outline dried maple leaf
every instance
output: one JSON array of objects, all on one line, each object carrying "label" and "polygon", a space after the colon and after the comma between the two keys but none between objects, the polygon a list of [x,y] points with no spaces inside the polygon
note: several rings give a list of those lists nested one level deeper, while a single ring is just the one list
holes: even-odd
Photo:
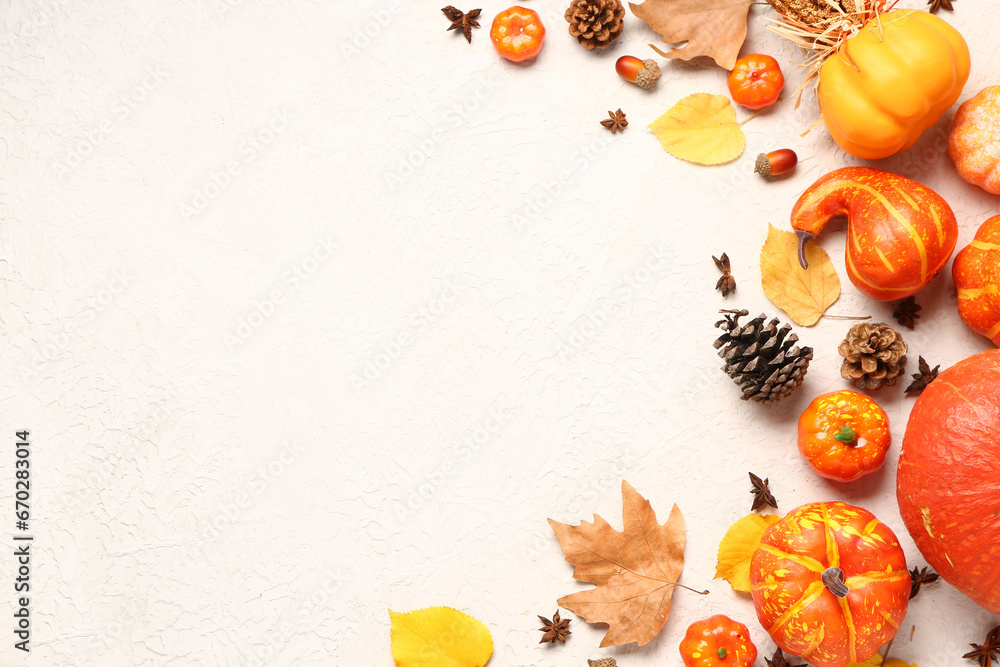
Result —
[{"label": "dried maple leaf", "polygon": [[664,52],[652,45],[653,49],[663,57],[687,60],[700,56],[709,56],[721,67],[727,70],[733,70],[747,32],[747,17],[752,0],[647,0],[640,4],[628,3],[634,15],[645,22],[669,44],[688,42],[681,47]]},{"label": "dried maple leaf", "polygon": [[764,533],[769,526],[780,520],[781,516],[772,514],[766,515],[751,514],[733,523],[720,543],[718,554],[718,563],[715,578],[725,578],[735,590],[741,592],[751,592],[750,575],[750,560],[759,546]]},{"label": "dried maple leaf", "polygon": [[798,238],[794,233],[782,231],[769,225],[769,233],[760,255],[763,289],[767,297],[778,307],[785,311],[792,320],[801,326],[810,326],[816,323],[828,307],[838,300],[841,291],[839,278],[827,253],[815,244],[807,244],[806,250],[809,269],[802,269],[798,259]]},{"label": "dried maple leaf", "polygon": [[574,565],[574,579],[595,583],[597,587],[562,597],[556,602],[592,623],[607,623],[610,627],[601,644],[601,648],[635,642],[642,646],[649,643],[662,628],[669,615],[673,590],[683,568],[685,536],[683,516],[675,504],[666,523],[660,526],[650,504],[627,481],[622,482],[624,531],[617,532],[602,518],[595,514],[592,524],[584,521],[577,527],[549,520],[567,561]]},{"label": "dried maple leaf", "polygon": [[746,140],[743,131],[736,122],[735,110],[727,96],[697,93],[685,97],[648,126],[660,141],[664,149],[676,157],[700,164],[719,164],[734,160],[744,151]]}]

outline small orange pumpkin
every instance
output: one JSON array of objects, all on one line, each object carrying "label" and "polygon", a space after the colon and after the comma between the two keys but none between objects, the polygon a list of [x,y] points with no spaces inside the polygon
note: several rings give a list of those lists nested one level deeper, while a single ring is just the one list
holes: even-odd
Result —
[{"label": "small orange pumpkin", "polygon": [[869,159],[884,158],[911,147],[958,98],[968,78],[970,67],[970,54],[966,42],[958,31],[941,18],[924,11],[900,9],[884,13],[872,19],[854,36],[844,41],[835,53],[827,59],[820,70],[817,93],[823,120],[838,145],[853,156]]},{"label": "small orange pumpkin", "polygon": [[958,225],[952,209],[940,195],[920,183],[893,173],[866,167],[846,167],[834,171],[820,178],[804,192],[794,206],[791,216],[791,226],[800,236],[800,261],[805,269],[804,246],[834,218],[843,215],[848,217],[848,236],[845,254],[848,276],[857,288],[870,297],[882,301],[899,300],[918,292],[948,263],[958,238]]},{"label": "small orange pumpkin", "polygon": [[973,241],[957,254],[952,268],[953,278],[958,290],[958,307],[961,318],[970,328],[992,340],[994,344],[1000,346],[1000,214],[987,219],[977,231]]},{"label": "small orange pumpkin", "polygon": [[840,502],[809,503],[793,510],[766,530],[750,564],[751,591],[760,623],[784,652],[802,657],[817,667],[842,667],[848,663],[866,661],[882,646],[894,637],[906,614],[911,586],[904,553],[893,531],[866,510]]},{"label": "small orange pumpkin", "polygon": [[990,86],[982,90],[960,106],[955,116],[948,139],[948,152],[960,176],[969,183],[976,185],[992,194],[1000,194],[1000,86]]}]

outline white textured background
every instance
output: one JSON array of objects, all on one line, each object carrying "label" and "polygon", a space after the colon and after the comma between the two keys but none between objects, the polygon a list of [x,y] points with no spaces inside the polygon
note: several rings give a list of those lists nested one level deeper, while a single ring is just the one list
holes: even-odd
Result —
[{"label": "white textured background", "polygon": [[[884,471],[851,486],[827,483],[810,473],[794,449],[795,418],[814,395],[843,387],[836,347],[852,323],[829,319],[798,333],[817,352],[803,389],[775,408],[742,403],[711,348],[720,306],[779,315],[761,293],[757,255],[769,222],[784,227],[797,194],[826,171],[852,163],[821,130],[799,137],[817,115],[810,93],[797,111],[789,99],[745,125],[748,150],[729,166],[702,168],[669,157],[644,126],[693,91],[725,94],[724,71],[702,64],[666,63],[658,89],[648,94],[616,77],[613,60],[627,52],[646,57],[655,35],[629,14],[624,38],[607,53],[587,53],[567,33],[563,1],[535,1],[550,33],[537,63],[518,67],[496,57],[488,37],[488,22],[507,4],[487,3],[469,46],[432,3],[209,0],[149,3],[12,0],[0,7],[0,183],[0,277],[2,471],[4,605],[13,603],[13,432],[30,428],[33,442],[33,654],[13,650],[12,622],[0,623],[0,665],[391,665],[387,611],[454,605],[487,623],[497,645],[491,665],[574,667],[608,654],[625,667],[680,665],[676,647],[689,622],[720,611],[749,623],[763,655],[773,651],[747,600],[713,579],[717,544],[730,523],[750,510],[748,470],[770,479],[783,511],[809,501],[839,499],[865,505],[903,536],[911,566],[924,564],[901,525],[894,498],[894,460],[911,404],[899,384],[876,395],[890,413],[896,442]],[[576,523],[596,512],[620,526],[622,477],[651,499],[662,521],[675,501],[688,519],[686,584],[712,590],[705,598],[679,589],[665,630],[650,646],[599,650],[602,630],[575,619],[566,646],[538,646],[537,614],[551,615],[558,597],[579,589],[545,519]],[[941,583],[916,599],[893,654],[926,667],[949,667],[998,620]],[[913,149],[879,165],[919,180],[943,193],[958,213],[963,246],[999,202],[959,180],[942,149],[950,114]],[[945,367],[987,346],[959,322],[951,278],[942,274],[920,297],[924,318],[905,337],[913,353]],[[1000,7],[959,0],[950,19],[970,41],[974,65],[963,99],[997,80]],[[892,307],[862,298],[843,274],[843,231],[822,238],[843,277],[844,295],[830,312],[889,320]],[[801,54],[765,30],[764,11],[754,8],[746,48],[777,55],[794,90]],[[750,173],[756,153],[782,147],[797,149],[802,162],[793,178],[768,184]],[[740,291],[723,301],[711,255],[729,252]],[[630,128],[613,136],[597,123],[618,106],[628,114]]]}]

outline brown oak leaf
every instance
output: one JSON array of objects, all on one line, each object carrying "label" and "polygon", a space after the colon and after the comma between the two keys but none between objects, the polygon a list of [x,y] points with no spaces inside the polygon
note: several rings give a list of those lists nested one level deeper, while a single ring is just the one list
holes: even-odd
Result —
[{"label": "brown oak leaf", "polygon": [[669,615],[673,590],[683,568],[685,536],[684,519],[675,504],[667,521],[660,525],[650,504],[627,481],[622,482],[624,531],[617,532],[600,516],[594,514],[594,522],[572,526],[549,519],[549,523],[557,536],[567,561],[574,565],[574,579],[594,583],[597,587],[562,597],[556,602],[592,623],[606,623],[610,626],[601,644],[601,648],[635,642],[641,646],[650,642],[662,628]]},{"label": "brown oak leaf", "polygon": [[747,17],[752,0],[646,0],[642,4],[628,3],[634,15],[648,24],[650,28],[662,36],[664,43],[673,44],[687,41],[686,45],[664,52],[652,45],[653,49],[663,57],[687,60],[700,56],[709,56],[722,68],[732,71],[747,33]]}]

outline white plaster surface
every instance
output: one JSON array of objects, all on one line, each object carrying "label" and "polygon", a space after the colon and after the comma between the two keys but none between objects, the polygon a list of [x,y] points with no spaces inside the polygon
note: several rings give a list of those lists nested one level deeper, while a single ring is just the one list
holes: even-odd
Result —
[{"label": "white plaster surface", "polygon": [[[831,169],[861,162],[839,152],[822,128],[800,137],[817,113],[810,93],[796,111],[790,98],[746,124],[747,152],[725,167],[698,167],[668,156],[644,126],[693,91],[725,94],[725,71],[702,64],[665,62],[658,89],[648,94],[616,77],[613,61],[627,52],[647,58],[656,35],[629,14],[623,39],[606,53],[585,52],[567,33],[562,2],[535,0],[550,33],[537,63],[518,67],[496,57],[488,37],[489,22],[506,4],[486,3],[471,45],[448,27],[438,5],[404,0],[97,2],[11,0],[0,7],[0,334],[2,338],[0,485],[3,609],[13,610],[13,446],[15,430],[30,429],[32,445],[32,653],[15,651],[12,618],[0,624],[1,665],[391,665],[388,610],[450,604],[486,622],[496,643],[491,666],[577,666],[606,655],[625,667],[681,665],[676,646],[689,623],[719,611],[749,623],[763,656],[774,650],[747,600],[713,578],[718,542],[731,522],[750,511],[748,470],[769,478],[783,511],[809,501],[837,499],[867,506],[901,535],[911,565],[923,565],[897,514],[893,465],[912,402],[899,385],[876,395],[890,415],[895,443],[884,471],[853,485],[828,484],[810,472],[794,448],[796,416],[817,393],[843,388],[836,347],[852,323],[828,318],[798,333],[816,352],[805,386],[774,408],[741,402],[712,347],[719,307],[781,315],[761,293],[758,256],[769,222],[785,228],[792,203],[807,185]],[[558,597],[588,586],[575,582],[545,519],[577,523],[597,512],[619,527],[623,477],[651,500],[662,521],[675,501],[688,519],[685,584],[712,591],[704,597],[679,589],[665,631],[649,646],[598,649],[604,630],[574,618],[567,645],[539,647],[536,614],[550,615]],[[915,599],[892,653],[922,667],[950,667],[999,620],[941,583]],[[958,212],[963,246],[999,201],[960,180],[942,149],[952,110],[913,150],[877,164],[937,188]],[[922,292],[923,319],[905,338],[913,353],[945,367],[989,345],[961,324],[948,271]],[[962,100],[998,81],[1000,6],[961,0],[947,17],[968,37],[975,64]],[[844,294],[830,312],[891,321],[891,305],[866,300],[845,280],[842,228],[821,238],[840,271]],[[764,10],[754,7],[745,51],[769,51],[783,62],[790,92],[799,84],[801,54],[765,29]],[[794,177],[768,184],[750,173],[757,152],[793,147],[802,160]],[[726,301],[713,288],[719,275],[710,257],[728,251],[740,289]],[[613,136],[597,123],[620,106],[629,116],[628,130]]]}]

